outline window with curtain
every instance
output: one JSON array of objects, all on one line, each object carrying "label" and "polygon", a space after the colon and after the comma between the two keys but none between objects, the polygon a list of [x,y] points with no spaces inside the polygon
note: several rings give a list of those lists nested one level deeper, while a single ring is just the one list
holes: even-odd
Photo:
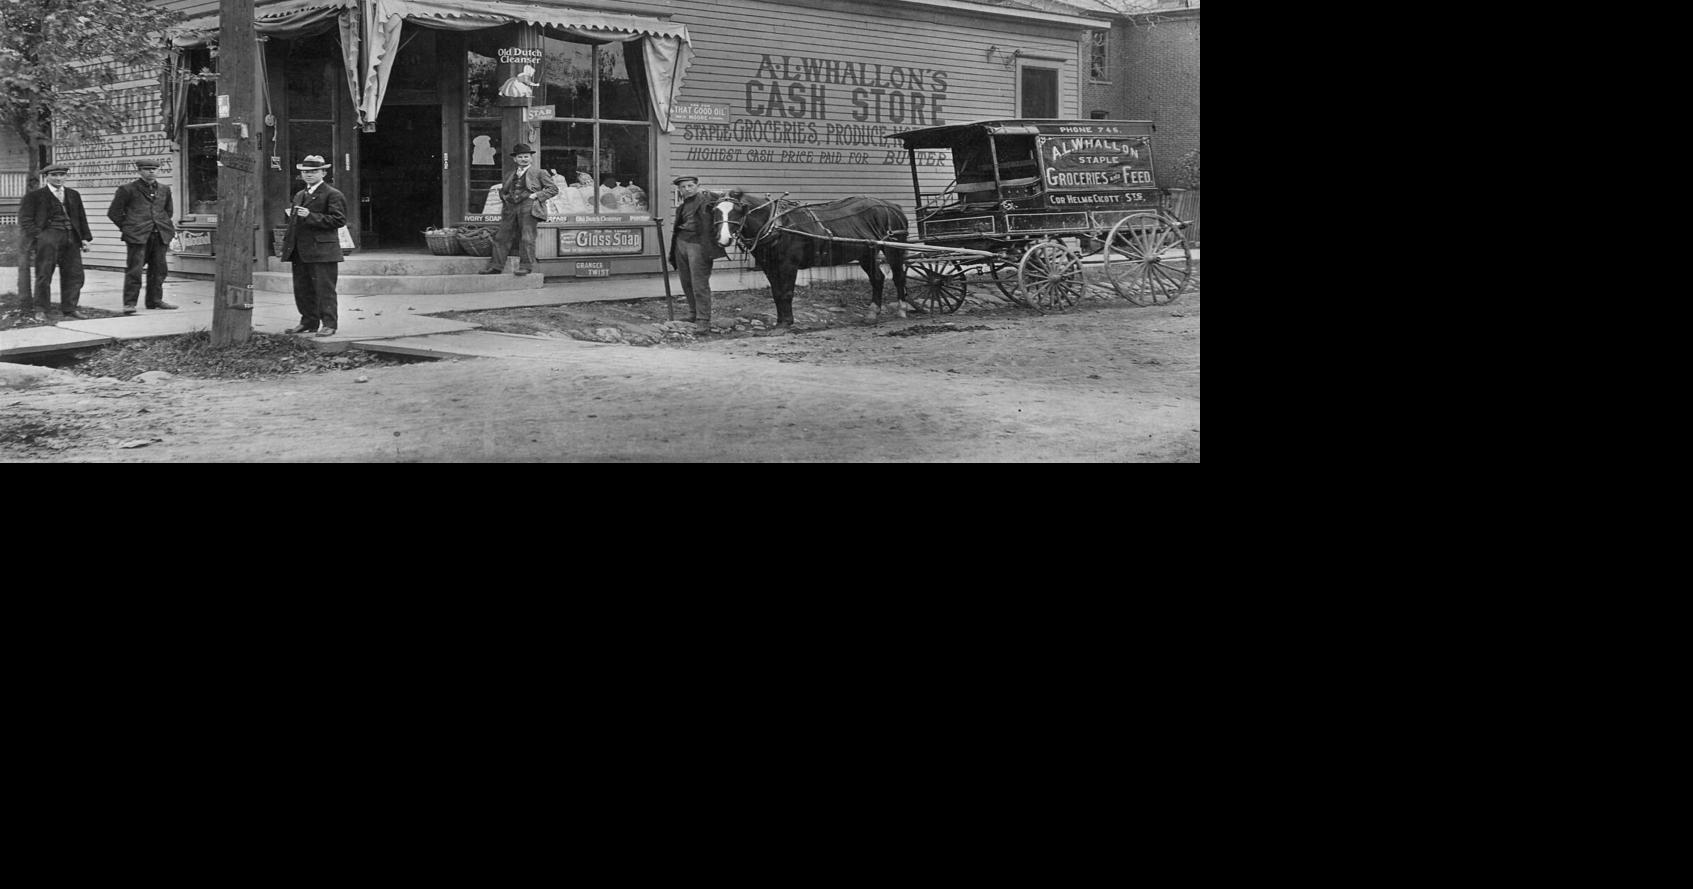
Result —
[{"label": "window with curtain", "polygon": [[582,40],[549,36],[544,39],[546,103],[555,106],[556,119],[541,123],[540,166],[556,176],[561,193],[552,206],[556,214],[651,215],[653,136],[640,57],[640,42],[595,44]]},{"label": "window with curtain", "polygon": [[1109,82],[1111,78],[1109,49],[1111,32],[1106,30],[1095,30],[1090,33],[1090,52],[1089,67],[1091,80],[1101,82]]}]

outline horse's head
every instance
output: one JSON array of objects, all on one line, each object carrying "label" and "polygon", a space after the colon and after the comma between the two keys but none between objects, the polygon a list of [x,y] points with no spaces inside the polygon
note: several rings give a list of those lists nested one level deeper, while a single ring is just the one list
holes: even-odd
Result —
[{"label": "horse's head", "polygon": [[774,217],[783,206],[791,206],[770,195],[760,199],[752,198],[736,187],[715,204],[713,209],[716,226],[718,243],[725,248],[737,241],[744,250],[751,252],[770,234],[768,230]]},{"label": "horse's head", "polygon": [[[718,244],[726,249],[742,233],[748,208],[744,193],[736,187],[713,205],[714,226]],[[750,241],[750,237],[743,240]]]}]

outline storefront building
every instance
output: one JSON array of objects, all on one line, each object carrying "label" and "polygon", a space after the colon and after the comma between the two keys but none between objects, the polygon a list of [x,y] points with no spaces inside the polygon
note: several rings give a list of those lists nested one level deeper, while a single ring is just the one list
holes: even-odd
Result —
[{"label": "storefront building", "polygon": [[[263,171],[262,256],[298,182],[293,166],[305,155],[320,154],[335,164],[330,179],[358,209],[348,224],[362,249],[426,252],[425,228],[498,222],[497,184],[511,171],[510,146],[527,142],[561,188],[536,246],[543,274],[569,277],[583,264],[616,273],[652,273],[662,267],[655,230],[675,207],[674,175],[696,174],[708,190],[782,194],[808,202],[869,193],[911,208],[910,165],[889,133],[974,119],[1079,117],[1090,33],[1110,22],[954,0],[563,0],[552,2],[428,0],[257,0],[255,18],[263,63],[254,90],[266,124],[258,140]],[[241,86],[202,76],[217,69],[217,0],[166,0],[189,19],[171,35],[171,62],[155,81],[140,74],[113,87],[114,100],[132,103],[136,133],[64,148],[54,159],[69,163],[90,206],[100,206],[132,175],[134,157],[163,157],[162,177],[174,186],[182,232],[174,269],[212,275],[218,210],[218,96]],[[925,191],[938,191],[950,177],[950,159],[938,152],[921,160]],[[122,265],[115,229],[99,231],[90,264]]]}]

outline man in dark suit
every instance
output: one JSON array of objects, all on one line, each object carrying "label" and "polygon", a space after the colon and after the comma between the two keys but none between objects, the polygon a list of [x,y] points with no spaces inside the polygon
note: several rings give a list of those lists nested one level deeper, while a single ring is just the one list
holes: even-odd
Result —
[{"label": "man in dark suit", "polygon": [[530,274],[536,262],[535,247],[538,222],[547,219],[546,201],[558,195],[558,187],[544,170],[532,165],[533,149],[525,143],[517,143],[510,154],[516,162],[516,170],[506,178],[500,189],[501,208],[501,222],[493,241],[490,265],[481,274],[502,274],[509,254],[515,247],[519,252],[519,267],[515,274],[520,276]]},{"label": "man in dark suit", "polygon": [[163,300],[163,285],[168,274],[167,245],[175,234],[173,201],[170,187],[156,181],[160,162],[144,158],[136,163],[139,179],[118,187],[106,215],[120,230],[128,252],[123,296],[124,315],[136,313],[142,285],[143,270],[146,269],[146,308],[167,310],[179,308]]},{"label": "man in dark suit", "polygon": [[33,242],[35,253],[34,310],[25,307],[24,314],[36,321],[46,321],[51,305],[51,280],[56,267],[60,272],[60,305],[63,316],[68,319],[86,319],[77,306],[85,277],[81,253],[93,239],[80,194],[65,185],[70,169],[63,164],[53,163],[42,169],[47,184],[24,195],[20,204],[19,221],[27,243]]},{"label": "man in dark suit", "polygon": [[727,251],[718,243],[714,229],[713,206],[720,198],[718,194],[700,189],[698,177],[680,176],[673,180],[681,200],[676,212],[669,257],[670,265],[677,270],[690,310],[689,321],[695,323],[697,333],[710,334],[711,308],[710,277],[714,260],[727,257]]},{"label": "man in dark suit", "polygon": [[338,323],[337,306],[338,265],[344,259],[337,230],[346,225],[347,203],[344,194],[324,181],[327,171],[333,166],[317,155],[311,155],[295,166],[307,187],[296,193],[289,209],[282,259],[291,263],[295,300],[301,319],[298,325],[287,330],[289,334],[312,333],[322,337],[335,335]]}]

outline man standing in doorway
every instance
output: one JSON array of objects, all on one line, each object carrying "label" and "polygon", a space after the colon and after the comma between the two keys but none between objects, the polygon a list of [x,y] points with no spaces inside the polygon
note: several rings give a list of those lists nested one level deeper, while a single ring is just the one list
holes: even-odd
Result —
[{"label": "man standing in doorway", "polygon": [[81,320],[87,317],[79,311],[79,299],[85,276],[81,253],[93,239],[80,194],[66,185],[69,169],[65,164],[54,163],[43,168],[46,185],[24,195],[20,203],[19,222],[27,243],[33,243],[35,252],[34,310],[32,315],[26,298],[20,297],[20,304],[25,304],[22,316],[45,322],[51,306],[51,281],[56,267],[60,274],[60,307],[64,318]]},{"label": "man standing in doorway", "polygon": [[322,156],[311,155],[295,166],[307,187],[296,193],[289,211],[282,259],[291,263],[294,293],[300,320],[298,325],[285,331],[290,334],[313,333],[321,337],[334,336],[337,328],[337,300],[338,264],[344,260],[337,230],[346,224],[347,203],[344,194],[323,180],[331,166]]},{"label": "man standing in doorway", "polygon": [[708,334],[711,330],[711,300],[710,277],[714,260],[728,256],[726,250],[718,244],[713,231],[713,206],[719,196],[700,188],[698,177],[680,176],[673,180],[681,198],[676,214],[669,260],[671,266],[677,270],[690,310],[689,320],[695,324],[696,334]]},{"label": "man standing in doorway", "polygon": [[503,274],[508,255],[515,247],[519,253],[519,267],[515,274],[521,276],[531,274],[536,263],[535,246],[538,222],[547,219],[546,201],[558,195],[558,187],[544,170],[531,166],[534,150],[526,143],[517,143],[511,153],[516,163],[516,171],[510,175],[500,189],[501,217],[499,228],[493,240],[490,265],[480,274]]},{"label": "man standing in doorway", "polygon": [[163,285],[168,274],[167,245],[175,234],[173,198],[169,186],[157,182],[158,160],[144,159],[136,163],[139,179],[118,187],[107,213],[108,218],[120,229],[127,251],[127,262],[123,295],[123,310],[126,315],[135,314],[142,286],[143,269],[146,269],[146,308],[157,310],[166,310],[179,308],[163,300]]}]

